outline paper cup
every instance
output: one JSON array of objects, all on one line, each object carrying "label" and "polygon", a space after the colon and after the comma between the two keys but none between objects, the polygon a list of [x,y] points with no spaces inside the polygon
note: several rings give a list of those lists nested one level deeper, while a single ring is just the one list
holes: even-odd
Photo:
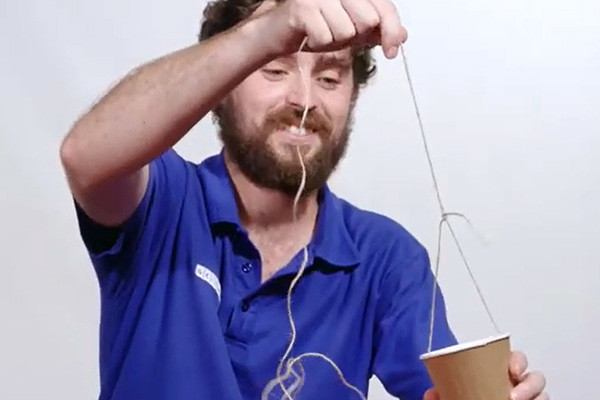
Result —
[{"label": "paper cup", "polygon": [[510,344],[510,334],[505,334],[480,340],[464,343],[423,354],[419,357],[424,363],[436,389],[439,393],[442,400],[510,400],[510,391],[513,386],[509,374],[509,360],[511,351]]}]

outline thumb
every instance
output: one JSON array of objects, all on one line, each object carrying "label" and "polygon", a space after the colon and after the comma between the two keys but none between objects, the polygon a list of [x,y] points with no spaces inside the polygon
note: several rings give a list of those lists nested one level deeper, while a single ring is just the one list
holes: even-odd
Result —
[{"label": "thumb", "polygon": [[430,388],[432,389],[427,390],[424,395],[423,400],[440,400],[439,394],[435,388]]}]

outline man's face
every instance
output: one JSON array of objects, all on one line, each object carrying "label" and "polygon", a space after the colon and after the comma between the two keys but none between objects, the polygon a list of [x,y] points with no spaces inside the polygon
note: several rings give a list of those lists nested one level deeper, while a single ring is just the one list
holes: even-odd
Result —
[{"label": "man's face", "polygon": [[[309,193],[321,187],[327,180],[345,153],[351,126],[351,118],[355,94],[352,72],[352,61],[350,49],[335,52],[294,54],[274,60],[249,76],[224,99],[218,110],[220,133],[227,153],[249,179],[259,186],[278,190],[290,195],[295,195],[301,182],[302,170],[298,152],[302,156],[307,174],[304,193]],[[298,132],[306,105],[309,105],[304,124],[304,132]],[[298,65],[304,70],[301,75]]]}]

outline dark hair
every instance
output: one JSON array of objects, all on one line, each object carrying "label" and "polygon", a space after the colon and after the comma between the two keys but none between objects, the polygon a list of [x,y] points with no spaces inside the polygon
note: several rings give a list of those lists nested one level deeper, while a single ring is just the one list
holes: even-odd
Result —
[{"label": "dark hair", "polygon": [[[205,40],[217,34],[227,30],[233,27],[243,20],[247,18],[259,7],[263,0],[211,0],[204,10],[200,33],[198,37],[199,41]],[[369,79],[375,74],[376,70],[375,62],[371,55],[370,49],[366,48],[353,48],[353,75],[354,83],[356,88],[360,87],[368,83]]]}]

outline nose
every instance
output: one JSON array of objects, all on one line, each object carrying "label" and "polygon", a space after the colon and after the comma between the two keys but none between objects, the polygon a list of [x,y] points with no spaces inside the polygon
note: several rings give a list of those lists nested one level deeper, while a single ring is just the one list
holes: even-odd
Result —
[{"label": "nose", "polygon": [[294,75],[294,78],[289,80],[289,84],[286,95],[286,103],[291,107],[300,113],[303,112],[306,107],[308,107],[308,112],[310,112],[316,108],[315,98],[312,92],[311,82],[306,82],[306,78],[299,73]]}]

